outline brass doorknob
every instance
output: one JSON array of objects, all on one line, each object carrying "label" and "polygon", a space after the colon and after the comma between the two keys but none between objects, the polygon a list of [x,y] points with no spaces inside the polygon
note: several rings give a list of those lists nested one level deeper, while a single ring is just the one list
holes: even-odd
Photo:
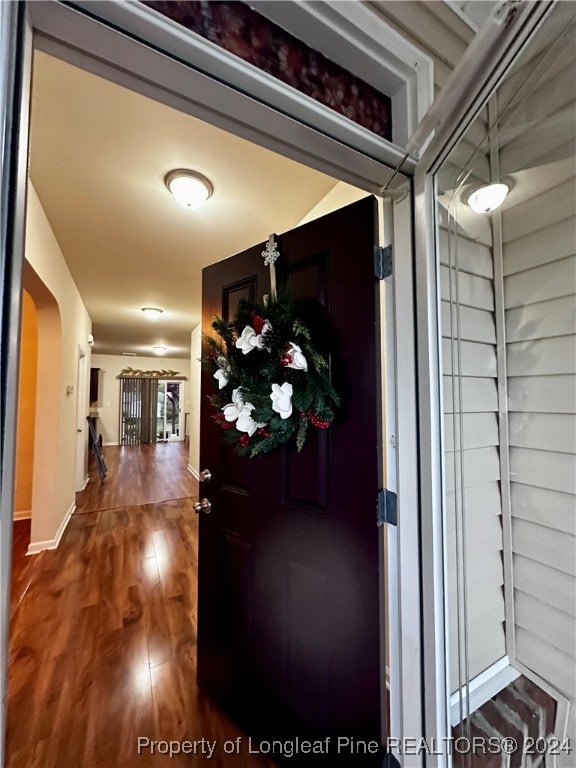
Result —
[{"label": "brass doorknob", "polygon": [[194,512],[198,513],[202,512],[206,514],[210,513],[211,509],[211,502],[206,498],[204,498],[194,504]]},{"label": "brass doorknob", "polygon": [[212,476],[210,470],[208,469],[204,469],[206,470],[201,471],[199,475],[199,478],[201,482],[208,482],[210,481]]}]

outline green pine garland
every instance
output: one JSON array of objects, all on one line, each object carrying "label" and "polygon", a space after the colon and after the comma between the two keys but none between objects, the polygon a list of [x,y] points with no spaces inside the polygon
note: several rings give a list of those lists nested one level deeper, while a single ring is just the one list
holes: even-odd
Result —
[{"label": "green pine garland", "polygon": [[201,361],[204,369],[217,380],[218,391],[209,398],[215,412],[213,419],[222,430],[222,436],[226,443],[233,445],[239,454],[252,457],[267,453],[294,439],[299,452],[304,445],[310,425],[320,429],[328,429],[334,418],[333,408],[340,403],[330,381],[327,361],[314,347],[310,330],[297,315],[297,304],[284,292],[270,298],[265,304],[241,300],[231,324],[217,316],[211,325],[218,337],[204,334],[206,352]]}]

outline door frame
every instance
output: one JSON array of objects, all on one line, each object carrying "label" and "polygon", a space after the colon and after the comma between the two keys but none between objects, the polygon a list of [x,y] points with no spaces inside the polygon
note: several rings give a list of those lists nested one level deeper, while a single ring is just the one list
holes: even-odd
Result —
[{"label": "door frame", "polygon": [[[13,195],[9,226],[10,246],[2,242],[2,268],[8,258],[12,259],[9,312],[10,347],[2,352],[6,381],[6,404],[14,406],[18,379],[19,324],[26,207],[26,179],[33,48],[38,48],[141,93],[386,199],[386,241],[395,243],[393,276],[382,284],[387,325],[384,346],[396,366],[388,368],[383,407],[390,450],[384,451],[383,479],[397,492],[401,524],[386,538],[381,528],[382,546],[387,546],[392,687],[390,700],[392,735],[398,738],[422,733],[420,671],[421,647],[418,498],[412,226],[412,207],[409,175],[415,161],[408,157],[403,166],[405,173],[393,173],[404,153],[396,146],[365,131],[344,118],[291,92],[287,86],[279,88],[287,97],[282,109],[269,105],[274,87],[257,69],[235,61],[236,77],[244,81],[243,93],[222,81],[221,67],[229,55],[210,50],[210,75],[198,70],[198,63],[175,60],[174,49],[206,56],[207,43],[197,36],[185,35],[172,23],[142,17],[143,6],[113,2],[76,3],[76,8],[51,0],[41,3],[2,4],[1,34],[12,44],[2,49],[13,57],[0,62],[12,78],[5,96],[6,106],[0,117],[12,130],[12,164],[2,164],[3,188]],[[0,620],[1,655],[6,660],[11,532],[12,482],[3,482],[0,512],[2,530],[0,556],[2,572]],[[15,426],[9,418],[2,433],[2,478],[10,480],[14,472]],[[6,724],[6,665],[0,669],[0,766],[4,765],[4,740]],[[93,17],[115,14],[116,29]],[[245,92],[250,82],[260,94],[256,97]],[[138,42],[144,38],[168,55]],[[391,192],[381,192],[389,184]]]},{"label": "door frame", "polygon": [[88,367],[89,359],[86,351],[82,346],[78,345],[78,361],[76,391],[76,421],[77,433],[76,456],[76,492],[82,491],[86,486],[88,482],[87,466],[88,452],[88,445],[86,425],[87,423],[86,419],[88,410],[87,406],[88,400]]}]

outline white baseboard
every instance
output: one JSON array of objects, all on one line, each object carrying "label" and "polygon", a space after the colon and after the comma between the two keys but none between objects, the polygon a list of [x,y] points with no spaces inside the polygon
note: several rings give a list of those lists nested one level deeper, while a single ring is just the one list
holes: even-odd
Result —
[{"label": "white baseboard", "polygon": [[31,542],[29,546],[26,554],[31,555],[36,554],[44,550],[56,549],[58,546],[69,521],[69,520],[76,508],[76,504],[74,502],[68,510],[60,524],[55,536],[53,539],[34,542]]},{"label": "white baseboard", "polygon": [[84,482],[80,490],[80,492],[84,490],[87,486],[89,482],[90,479],[88,475],[86,475]]},{"label": "white baseboard", "polygon": [[113,446],[117,446],[121,444],[120,443],[116,441],[116,442],[111,441],[109,442],[107,441],[102,443],[103,447]]},{"label": "white baseboard", "polygon": [[23,511],[18,511],[14,512],[13,519],[14,521],[31,519],[32,515],[31,510],[27,510]]},{"label": "white baseboard", "polygon": [[195,469],[192,465],[188,464],[187,468],[190,473],[192,474],[195,479],[199,481],[200,480],[199,471]]}]

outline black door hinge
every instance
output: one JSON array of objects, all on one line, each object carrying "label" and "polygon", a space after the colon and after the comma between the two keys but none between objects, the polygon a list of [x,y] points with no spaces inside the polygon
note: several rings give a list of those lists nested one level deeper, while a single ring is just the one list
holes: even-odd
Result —
[{"label": "black door hinge", "polygon": [[377,517],[378,527],[386,523],[396,526],[397,524],[397,497],[395,493],[386,489],[378,490],[377,503]]},{"label": "black door hinge", "polygon": [[374,249],[374,272],[377,279],[383,280],[391,275],[393,270],[392,253],[392,244],[385,247],[375,246]]}]

